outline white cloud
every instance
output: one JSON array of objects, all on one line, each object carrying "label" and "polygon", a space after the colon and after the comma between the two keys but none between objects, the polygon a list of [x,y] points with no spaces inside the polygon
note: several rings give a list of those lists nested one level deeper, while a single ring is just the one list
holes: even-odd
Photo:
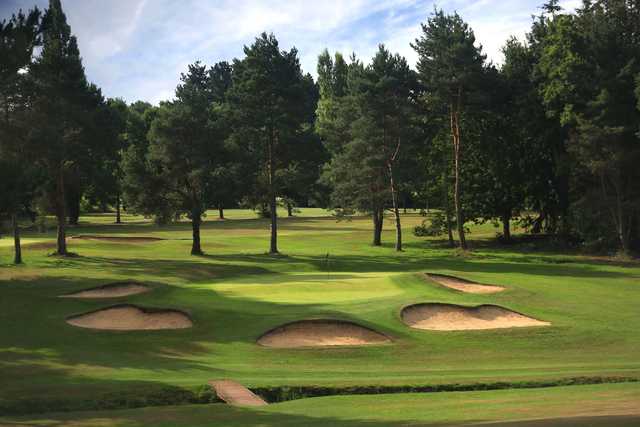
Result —
[{"label": "white cloud", "polygon": [[[255,36],[264,31],[275,32],[284,50],[295,45],[298,49],[303,70],[315,74],[317,56],[325,47],[348,55],[353,51],[366,62],[375,52],[379,43],[383,43],[393,52],[399,52],[413,65],[418,58],[409,44],[419,36],[419,23],[424,21],[433,10],[434,0],[328,0],[322,1],[300,0],[155,0],[62,0],[72,31],[77,35],[89,79],[100,85],[107,96],[119,96],[131,101],[142,99],[155,102],[172,97],[181,72],[193,61],[200,60],[208,64],[241,56],[243,45],[250,44]],[[436,4],[448,11],[457,10],[471,26],[490,59],[499,62],[503,59],[499,50],[510,35],[523,36],[529,27],[531,14],[539,13],[538,4],[544,0],[514,0],[510,1],[488,0],[438,0]],[[564,0],[563,6],[571,10],[580,4],[579,0]],[[47,0],[32,0],[44,9]]]}]

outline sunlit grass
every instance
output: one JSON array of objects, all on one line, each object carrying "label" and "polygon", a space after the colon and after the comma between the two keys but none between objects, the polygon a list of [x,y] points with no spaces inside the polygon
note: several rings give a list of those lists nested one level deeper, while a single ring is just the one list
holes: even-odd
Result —
[{"label": "sunlit grass", "polygon": [[[339,223],[324,210],[304,210],[294,218],[281,218],[280,256],[268,256],[268,220],[257,219],[252,211],[226,211],[227,220],[217,221],[214,210],[208,216],[202,232],[205,257],[189,256],[191,228],[187,222],[158,227],[143,218],[124,215],[125,224],[115,226],[112,214],[82,216],[80,226],[70,228],[69,234],[152,236],[167,239],[151,243],[124,243],[70,239],[69,246],[79,257],[61,258],[53,256],[54,229],[43,234],[30,230],[24,232],[24,242],[37,241],[37,246],[24,245],[25,266],[11,266],[11,241],[7,235],[0,239],[0,377],[0,399],[61,397],[91,398],[123,389],[146,390],[165,385],[194,388],[213,378],[233,378],[252,386],[297,385],[405,385],[553,379],[580,376],[640,376],[639,265],[632,263],[621,264],[522,245],[502,246],[492,243],[497,229],[490,224],[473,226],[470,236],[474,251],[464,256],[440,239],[415,238],[410,230],[424,219],[415,211],[403,216],[406,248],[401,254],[394,251],[392,221],[385,222],[384,247],[371,247],[371,220],[363,216]],[[445,302],[467,304],[495,303],[552,323],[550,327],[476,332],[427,332],[408,328],[399,320],[401,307],[418,302]],[[254,340],[271,327],[303,318],[337,318],[355,321],[392,336],[392,345],[327,349],[270,349],[257,346]],[[190,330],[143,332],[112,332],[81,329],[65,324],[65,317],[124,301],[146,306],[183,309],[191,314],[196,325]],[[58,295],[119,280],[136,280],[153,286],[154,292],[108,301],[58,299]],[[427,271],[445,273],[507,287],[506,292],[490,295],[461,294],[428,281],[419,273]]]}]

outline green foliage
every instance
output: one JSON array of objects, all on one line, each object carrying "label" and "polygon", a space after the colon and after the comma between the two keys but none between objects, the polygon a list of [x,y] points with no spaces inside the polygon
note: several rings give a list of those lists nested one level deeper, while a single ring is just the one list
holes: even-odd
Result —
[{"label": "green foliage", "polygon": [[474,97],[473,91],[480,82],[486,57],[476,45],[476,39],[472,29],[468,25],[458,14],[448,15],[442,10],[435,9],[426,24],[422,24],[422,33],[412,46],[419,55],[417,69],[420,76],[420,81],[426,91],[426,95],[431,105],[440,104],[440,111],[447,111],[451,105],[459,102],[463,105],[473,101]]},{"label": "green foliage", "polygon": [[421,224],[414,227],[413,234],[418,237],[435,237],[443,235],[448,232],[448,227],[445,215],[441,212],[437,212],[429,218],[424,220]]},{"label": "green foliage", "polygon": [[[572,161],[572,210],[574,218],[591,215],[595,217],[577,219],[575,231],[586,241],[610,241],[609,236],[616,235],[618,249],[626,254],[640,245],[640,189],[637,184],[640,179],[637,165],[640,160],[640,145],[637,131],[640,124],[640,114],[637,109],[637,99],[634,95],[636,77],[640,71],[640,41],[637,30],[640,19],[640,9],[621,0],[592,2],[580,9],[576,15],[560,15],[551,21],[538,68],[544,80],[539,86],[549,113],[558,119],[571,132],[567,147]],[[587,213],[583,207],[587,205],[593,207]],[[596,222],[600,227],[589,226]],[[599,191],[599,197],[591,197]]]},{"label": "green foliage", "polygon": [[463,156],[469,143],[468,139],[473,139],[471,126],[479,124],[473,116],[478,108],[476,104],[483,102],[485,95],[482,86],[487,74],[484,64],[486,56],[482,54],[482,47],[475,45],[475,36],[472,30],[457,13],[450,15],[441,10],[435,9],[426,24],[422,24],[422,33],[412,46],[419,56],[417,67],[419,74],[419,79],[424,91],[422,98],[426,109],[435,116],[440,116],[440,126],[448,126],[453,148],[453,205],[455,210],[458,235],[461,249],[466,250],[467,246],[464,234],[464,222],[474,216],[464,211],[463,188],[467,183],[463,179],[463,170],[468,162]]},{"label": "green foliage", "polygon": [[204,385],[194,390],[168,386],[130,391],[122,391],[107,394],[91,399],[80,400],[61,397],[57,398],[22,399],[14,400],[0,400],[0,412],[4,415],[15,415],[54,412],[86,411],[93,410],[109,410],[129,408],[155,407],[172,405],[207,404],[221,402],[208,386]]},{"label": "green foliage", "polygon": [[285,169],[298,160],[296,154],[302,152],[307,148],[298,147],[315,143],[315,139],[308,137],[314,117],[315,102],[317,98],[315,85],[310,75],[302,75],[297,50],[281,51],[274,35],[261,34],[251,46],[245,46],[243,60],[235,60],[233,66],[233,82],[228,94],[228,108],[232,131],[230,141],[243,155],[243,162],[247,168],[247,175],[253,177],[253,192],[249,196],[253,199],[255,204],[268,204],[271,215],[271,238],[270,253],[278,253],[277,240],[276,197],[285,191],[277,178],[281,170]]},{"label": "green foliage", "polygon": [[[415,104],[412,98],[416,88],[415,74],[409,68],[405,59],[397,55],[392,55],[382,44],[369,66],[362,68],[358,61],[346,67],[346,73],[351,76],[348,92],[341,96],[342,84],[336,86],[335,82],[344,82],[345,67],[332,68],[330,63],[323,68],[323,61],[327,62],[328,52],[320,56],[319,72],[329,75],[322,78],[330,83],[321,83],[321,87],[327,86],[318,108],[327,107],[326,114],[319,110],[317,127],[328,149],[334,155],[324,170],[323,180],[332,189],[331,200],[333,208],[372,213],[374,218],[374,244],[379,244],[376,235],[380,228],[380,214],[389,206],[392,199],[391,183],[395,192],[401,176],[408,176],[412,171],[391,175],[397,170],[409,169],[406,153],[410,152],[420,134],[414,126],[415,117]],[[341,56],[336,56],[336,64],[340,62]]]},{"label": "green foliage", "polygon": [[34,171],[28,165],[33,159],[33,153],[28,146],[28,135],[33,125],[29,109],[29,100],[25,95],[29,94],[29,83],[23,72],[31,64],[33,51],[39,42],[38,32],[39,28],[40,12],[37,8],[25,14],[21,11],[9,20],[0,22],[0,175],[0,215],[15,214],[28,206],[33,197],[35,178]]},{"label": "green foliage", "polygon": [[128,146],[123,153],[120,166],[123,172],[122,188],[126,205],[129,210],[146,216],[155,218],[155,223],[164,224],[173,221],[178,213],[176,207],[180,201],[175,199],[175,193],[165,192],[165,183],[163,178],[159,173],[161,169],[148,158],[149,144],[147,137],[153,123],[159,113],[159,108],[153,107],[149,104],[137,102],[129,107],[126,129],[126,139]]}]

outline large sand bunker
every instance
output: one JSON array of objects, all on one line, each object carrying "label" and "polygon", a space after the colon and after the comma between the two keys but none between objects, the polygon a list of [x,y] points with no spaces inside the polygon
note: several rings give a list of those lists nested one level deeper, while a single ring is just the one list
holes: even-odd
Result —
[{"label": "large sand bunker", "polygon": [[154,309],[146,309],[132,305],[118,305],[79,315],[73,316],[67,319],[67,323],[79,327],[94,329],[109,330],[150,330],[173,329],[182,329],[192,327],[193,323],[188,315],[178,310]]},{"label": "large sand bunker", "polygon": [[438,274],[425,273],[426,277],[445,287],[467,293],[482,294],[487,294],[500,292],[506,289],[500,286],[480,284],[472,281],[451,276]]},{"label": "large sand bunker", "polygon": [[152,289],[148,286],[133,282],[119,282],[88,289],[69,294],[63,295],[60,297],[67,298],[114,298],[134,295],[147,292]]},{"label": "large sand bunker", "polygon": [[136,236],[114,236],[92,235],[78,235],[71,237],[71,239],[86,240],[95,240],[112,242],[121,243],[146,243],[160,241],[165,239],[156,237]]},{"label": "large sand bunker", "polygon": [[538,320],[510,310],[494,305],[482,305],[474,307],[467,307],[449,304],[435,303],[427,303],[425,304],[418,304],[406,307],[402,310],[401,317],[408,326],[419,329],[442,331],[473,330],[499,329],[508,328],[551,325],[550,323]]},{"label": "large sand bunker", "polygon": [[390,342],[389,338],[380,333],[352,322],[335,320],[304,320],[283,325],[266,333],[258,339],[258,344],[270,347],[284,348],[330,346],[351,346],[380,344]]}]

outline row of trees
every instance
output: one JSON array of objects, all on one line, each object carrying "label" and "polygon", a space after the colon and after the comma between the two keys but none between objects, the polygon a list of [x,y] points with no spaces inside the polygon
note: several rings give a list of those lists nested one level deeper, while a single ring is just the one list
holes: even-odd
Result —
[{"label": "row of trees", "polygon": [[472,221],[501,221],[503,241],[511,240],[510,224],[515,217],[532,232],[552,234],[602,248],[617,248],[627,254],[640,245],[640,174],[635,166],[640,159],[640,6],[623,0],[586,1],[575,14],[563,14],[555,0],[544,5],[525,41],[509,38],[503,50],[506,61],[499,67],[487,61],[470,28],[460,16],[435,9],[412,46],[418,54],[417,70],[412,70],[405,59],[381,46],[370,62],[325,51],[319,56],[317,82],[301,70],[296,49],[282,51],[273,35],[263,34],[244,50],[244,58],[207,67],[197,61],[182,75],[173,100],[155,105],[104,98],[98,88],[86,81],[77,46],[58,0],[52,0],[43,15],[37,10],[17,15],[0,26],[2,128],[0,136],[0,210],[12,220],[19,262],[19,217],[36,211],[56,213],[58,225],[57,254],[66,255],[65,225],[77,223],[81,207],[115,208],[118,223],[122,206],[165,223],[183,216],[191,220],[193,235],[192,255],[201,254],[200,227],[207,209],[231,207],[241,204],[255,208],[271,222],[270,253],[277,253],[277,204],[292,206],[311,203],[348,215],[358,212],[372,215],[374,245],[381,245],[384,214],[390,210],[396,228],[396,250],[402,250],[401,207],[441,207],[441,213],[415,232],[445,235],[466,250],[465,223]]},{"label": "row of trees", "polygon": [[[86,80],[76,40],[67,24],[59,0],[51,0],[49,8],[42,14],[37,8],[26,14],[21,12],[0,24],[0,106],[2,110],[0,133],[0,213],[12,219],[15,242],[15,262],[21,262],[18,218],[23,215],[35,216],[33,209],[37,203],[44,211],[55,213],[58,226],[57,253],[66,255],[66,224],[78,223],[79,209],[73,209],[84,193],[89,193],[87,182],[99,183],[102,175],[111,173],[111,162],[118,145],[117,118],[98,88]],[[41,51],[34,57],[36,47]]]},{"label": "row of trees", "polygon": [[200,225],[206,210],[218,206],[222,218],[223,207],[236,204],[241,199],[256,207],[271,220],[270,253],[277,253],[277,200],[283,198],[291,211],[294,202],[305,196],[317,179],[324,156],[323,147],[313,131],[314,112],[317,98],[317,89],[310,75],[303,75],[295,50],[281,51],[273,35],[262,34],[251,47],[245,47],[245,57],[230,64],[222,62],[209,68],[197,62],[189,66],[188,72],[182,75],[174,101],[161,103],[157,108],[147,106],[145,113],[148,131],[140,133],[140,141],[130,144],[123,157],[123,190],[131,209],[165,221],[184,215],[191,220],[193,232],[192,255],[202,254],[200,239]]}]

